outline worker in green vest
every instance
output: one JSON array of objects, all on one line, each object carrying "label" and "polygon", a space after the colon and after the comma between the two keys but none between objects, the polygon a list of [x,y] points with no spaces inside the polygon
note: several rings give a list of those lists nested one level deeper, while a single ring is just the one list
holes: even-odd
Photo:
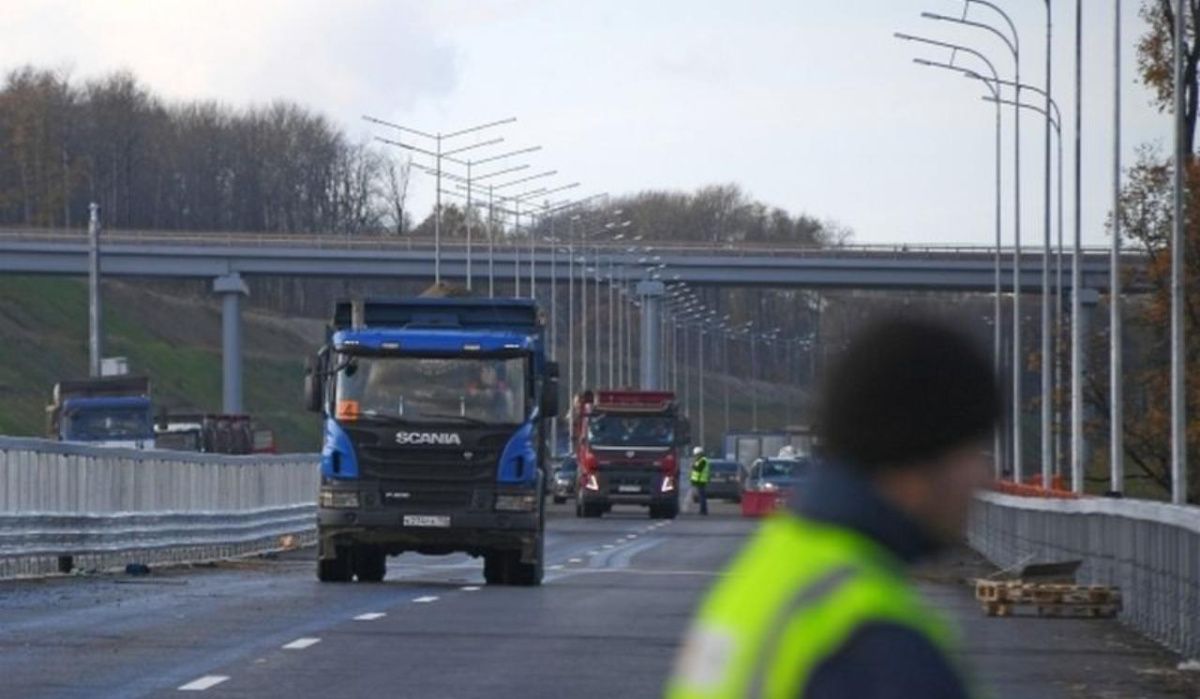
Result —
[{"label": "worker in green vest", "polygon": [[806,480],[799,481],[791,507],[770,517],[742,550],[702,604],[681,648],[666,694],[672,699],[709,699],[743,697],[782,699],[962,699],[970,695],[951,625],[921,599],[906,573],[909,565],[960,539],[973,491],[988,478],[989,457],[984,451],[1000,409],[999,391],[988,360],[971,341],[939,323],[914,319],[886,321],[872,326],[850,343],[826,374],[817,405],[821,458]]},{"label": "worker in green vest", "polygon": [[693,448],[693,462],[691,467],[690,482],[696,494],[699,507],[699,515],[708,516],[707,495],[707,488],[710,478],[710,463],[705,455],[702,447],[698,446]]}]

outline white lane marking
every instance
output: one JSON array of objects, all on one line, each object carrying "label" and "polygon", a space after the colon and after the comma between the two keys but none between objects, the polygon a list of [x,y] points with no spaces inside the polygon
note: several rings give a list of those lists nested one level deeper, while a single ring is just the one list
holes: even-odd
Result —
[{"label": "white lane marking", "polygon": [[599,550],[590,550],[592,551],[588,551],[587,555],[592,556],[599,554]]},{"label": "white lane marking", "polygon": [[564,569],[564,566],[560,564],[555,564],[557,565],[552,565],[548,567],[548,571],[549,570],[555,571]]},{"label": "white lane marking", "polygon": [[320,642],[319,638],[306,637],[304,638],[300,638],[282,646],[283,649],[302,650],[310,647]]},{"label": "white lane marking", "polygon": [[567,562],[570,563],[575,564],[582,563],[582,558],[572,558]]},{"label": "white lane marking", "polygon": [[464,586],[459,589],[462,591],[472,592],[474,591],[478,591],[482,588],[480,586],[468,585],[469,586]]},{"label": "white lane marking", "polygon": [[628,540],[632,540],[638,538],[638,534],[631,534],[624,537]]},{"label": "white lane marking", "polygon": [[211,675],[207,675],[199,678],[177,688],[180,691],[204,691],[229,679],[229,676]]},{"label": "white lane marking", "polygon": [[365,613],[354,617],[354,620],[361,621],[372,621],[386,616],[386,613],[378,612],[373,612],[371,613]]},{"label": "white lane marking", "polygon": [[615,548],[616,547],[612,544],[606,544],[602,546],[602,549],[607,550]]},{"label": "white lane marking", "polygon": [[440,598],[437,596],[424,596],[413,599],[412,602],[417,603],[429,603],[437,601]]}]

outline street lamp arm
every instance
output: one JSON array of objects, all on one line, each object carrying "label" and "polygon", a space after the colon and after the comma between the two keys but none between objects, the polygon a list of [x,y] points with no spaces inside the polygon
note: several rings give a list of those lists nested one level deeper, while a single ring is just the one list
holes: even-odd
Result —
[{"label": "street lamp arm", "polygon": [[920,15],[924,18],[983,29],[993,34],[1002,40],[1014,56],[1019,55],[1019,49],[1007,35],[989,24],[928,12],[924,12]]},{"label": "street lamp arm", "polygon": [[978,58],[988,66],[989,72],[998,79],[998,74],[993,63],[981,52],[964,45],[941,41],[899,32],[895,32],[894,36],[902,40],[926,44],[954,50],[962,51]]},{"label": "street lamp arm", "polygon": [[465,166],[467,162],[450,157],[443,153],[439,157],[438,153],[408,144],[377,136],[375,140],[435,158],[441,157],[443,159]]},{"label": "street lamp arm", "polygon": [[474,149],[497,144],[504,141],[503,137],[500,137],[492,139],[457,148],[452,150],[442,151],[442,156],[443,158]]},{"label": "street lamp arm", "polygon": [[366,121],[380,125],[385,126],[431,139],[437,139],[436,135],[419,130],[404,126],[391,122],[366,115],[361,117]]},{"label": "street lamp arm", "polygon": [[997,5],[987,0],[965,0],[968,6],[973,3],[984,6],[992,10],[1003,18],[1013,35],[1014,44],[1019,48],[1019,34],[1014,23],[1009,15]]},{"label": "street lamp arm", "polygon": [[444,139],[452,138],[492,127],[517,122],[516,116],[483,124],[444,134],[440,137]]},{"label": "street lamp arm", "polygon": [[924,66],[938,68],[957,72],[965,76],[982,82],[988,89],[994,98],[1000,98],[998,85],[995,84],[995,79],[990,79],[972,70],[947,63],[932,61],[926,59],[914,58],[914,63]]},{"label": "street lamp arm", "polygon": [[[993,97],[983,96],[983,101],[996,102],[1010,106],[1019,106],[1020,108],[1032,110],[1044,116],[1047,116],[1044,107],[1029,103],[1023,103],[1017,104],[1014,100],[1008,99],[997,99]],[[1053,112],[1049,117],[1050,124],[1061,139],[1061,124],[1058,113],[1052,102]]]},{"label": "street lamp arm", "polygon": [[477,160],[471,161],[473,165],[478,165],[510,157],[521,154],[525,154],[535,152],[541,150],[542,146],[534,146],[531,147],[515,150],[481,159]]},{"label": "street lamp arm", "polygon": [[555,175],[559,171],[555,170],[550,170],[515,180],[493,186],[494,189],[499,189],[541,178]]}]

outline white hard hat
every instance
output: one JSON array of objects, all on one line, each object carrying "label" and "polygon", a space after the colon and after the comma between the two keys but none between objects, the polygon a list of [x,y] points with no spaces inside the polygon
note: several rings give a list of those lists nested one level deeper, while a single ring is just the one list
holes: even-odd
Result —
[{"label": "white hard hat", "polygon": [[704,452],[703,448],[699,446],[695,446],[693,450],[693,455],[695,456],[699,456],[703,454]]}]

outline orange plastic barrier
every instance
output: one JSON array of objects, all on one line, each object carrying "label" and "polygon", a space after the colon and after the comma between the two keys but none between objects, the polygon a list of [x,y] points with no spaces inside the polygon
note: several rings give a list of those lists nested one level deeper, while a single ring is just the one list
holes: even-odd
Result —
[{"label": "orange plastic barrier", "polygon": [[1010,481],[995,481],[990,485],[990,489],[1005,494],[1027,497],[1037,497],[1055,499],[1077,499],[1081,497],[1065,487],[1065,480],[1060,476],[1054,477],[1050,488],[1043,488],[1040,474],[1029,478],[1025,484],[1021,484]]}]

